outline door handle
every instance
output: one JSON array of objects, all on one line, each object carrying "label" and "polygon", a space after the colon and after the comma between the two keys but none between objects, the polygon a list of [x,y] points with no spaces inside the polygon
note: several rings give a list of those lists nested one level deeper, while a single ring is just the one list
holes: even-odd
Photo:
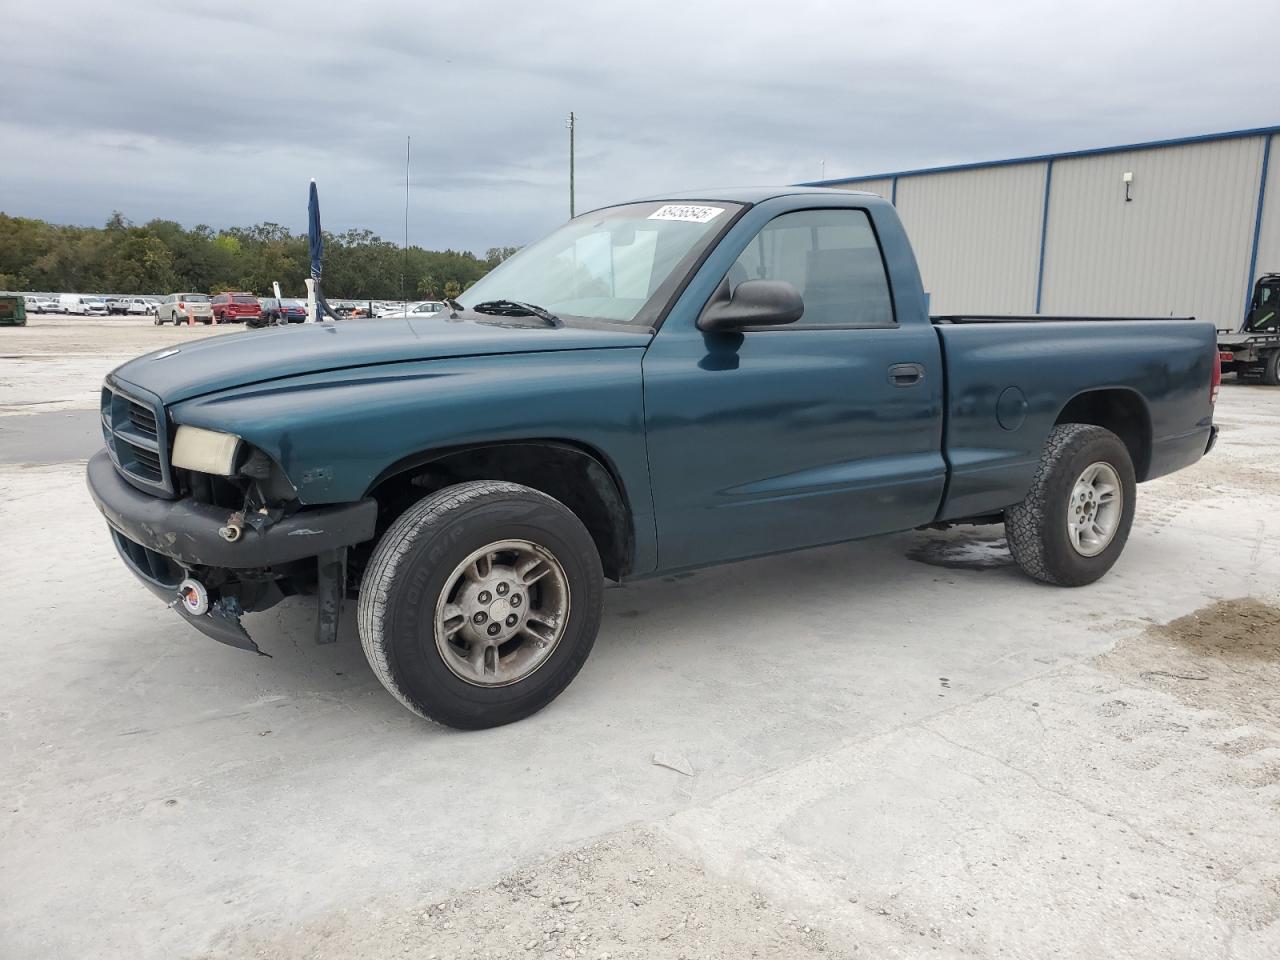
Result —
[{"label": "door handle", "polygon": [[895,386],[902,387],[914,385],[923,381],[925,374],[923,366],[917,363],[900,363],[891,365],[888,369],[888,381]]}]

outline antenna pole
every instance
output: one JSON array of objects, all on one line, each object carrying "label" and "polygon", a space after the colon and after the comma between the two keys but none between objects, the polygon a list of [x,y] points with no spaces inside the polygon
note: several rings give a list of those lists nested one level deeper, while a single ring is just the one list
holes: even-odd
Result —
[{"label": "antenna pole", "polygon": [[575,114],[571,110],[567,123],[569,131],[569,196],[570,218],[575,217],[575,129],[576,119]]},{"label": "antenna pole", "polygon": [[406,288],[409,269],[409,196],[410,174],[410,151],[411,137],[407,135],[406,140],[405,196],[404,229],[404,262],[402,270],[402,302],[407,314],[407,293]]}]

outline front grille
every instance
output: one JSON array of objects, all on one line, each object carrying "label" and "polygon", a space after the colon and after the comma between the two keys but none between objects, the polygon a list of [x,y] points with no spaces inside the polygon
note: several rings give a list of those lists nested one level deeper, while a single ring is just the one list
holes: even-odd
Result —
[{"label": "front grille", "polygon": [[117,469],[135,486],[148,492],[164,496],[173,495],[172,479],[168,461],[168,432],[162,409],[157,400],[132,391],[127,392],[118,384],[109,379],[104,384],[101,401],[101,415],[104,440]]}]

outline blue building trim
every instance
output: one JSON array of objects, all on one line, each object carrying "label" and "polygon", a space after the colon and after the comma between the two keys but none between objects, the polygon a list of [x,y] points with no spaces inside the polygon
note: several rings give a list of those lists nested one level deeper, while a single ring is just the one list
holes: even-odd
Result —
[{"label": "blue building trim", "polygon": [[1039,256],[1034,313],[1040,314],[1041,308],[1045,261],[1051,185],[1054,161],[1051,157],[1046,164],[1041,230],[1039,248]]},{"label": "blue building trim", "polygon": [[1257,261],[1266,195],[1266,188],[1270,156],[1273,137],[1268,137],[1265,143],[1261,168],[1255,221],[1249,265],[1245,303],[1247,312],[1251,299],[1257,266]]},{"label": "blue building trim", "polygon": [[1071,151],[1036,155],[1016,158],[911,169],[900,171],[800,183],[795,186],[837,186],[879,179],[893,178],[896,187],[896,178],[946,172],[952,172],[1109,154],[1128,151],[1185,145],[1258,136],[1270,136],[1280,132],[1280,124],[1248,129]]}]

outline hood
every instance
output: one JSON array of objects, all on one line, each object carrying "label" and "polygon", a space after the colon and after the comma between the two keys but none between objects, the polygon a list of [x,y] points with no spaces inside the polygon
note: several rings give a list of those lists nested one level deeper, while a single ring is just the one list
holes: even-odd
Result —
[{"label": "hood", "polygon": [[560,327],[553,329],[536,320],[525,324],[522,318],[449,319],[443,315],[435,317],[345,321],[337,323],[295,325],[212,337],[146,354],[115,369],[113,377],[156,394],[165,405],[226,389],[294,376],[368,365],[458,357],[622,347],[645,347],[651,336],[649,329]]}]

